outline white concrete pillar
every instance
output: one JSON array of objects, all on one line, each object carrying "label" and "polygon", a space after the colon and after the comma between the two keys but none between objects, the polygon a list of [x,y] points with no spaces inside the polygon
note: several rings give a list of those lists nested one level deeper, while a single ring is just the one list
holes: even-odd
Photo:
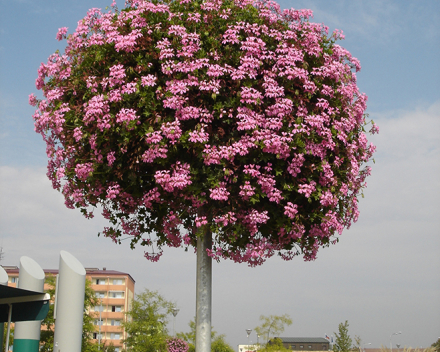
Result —
[{"label": "white concrete pillar", "polygon": [[[17,322],[15,325],[13,348],[14,352],[39,352],[39,347],[40,337],[41,321],[29,321],[27,322]],[[44,284],[45,274],[41,267],[31,258],[24,256],[20,258],[19,278],[18,288],[40,292],[44,292]]]},{"label": "white concrete pillar", "polygon": [[58,276],[56,294],[54,348],[54,352],[80,352],[81,350],[83,319],[85,288],[86,272],[82,264],[71,254],[65,251],[60,252],[59,272]]},{"label": "white concrete pillar", "polygon": [[[0,285],[5,285],[5,287],[8,283],[8,275],[4,269],[0,265]],[[4,323],[0,323],[0,350],[3,345],[4,335]]]}]

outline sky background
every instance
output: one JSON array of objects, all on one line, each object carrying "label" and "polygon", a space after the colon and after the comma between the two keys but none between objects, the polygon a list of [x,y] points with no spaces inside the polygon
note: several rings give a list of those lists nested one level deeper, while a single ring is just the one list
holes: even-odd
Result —
[{"label": "sky background", "polygon": [[[281,335],[287,337],[321,337],[333,334],[341,323],[348,319],[350,336],[359,335],[364,343],[371,343],[370,347],[389,346],[391,333],[402,331],[402,335],[392,336],[393,346],[429,347],[440,335],[440,0],[409,1],[405,0],[306,0],[280,1],[282,8],[311,8],[314,12],[314,21],[345,31],[346,39],[340,43],[362,62],[362,70],[357,75],[359,88],[369,96],[367,113],[380,126],[380,134],[369,138],[378,147],[372,173],[360,204],[360,220],[349,230],[344,231],[337,245],[321,250],[315,262],[303,262],[301,257],[287,263],[275,257],[256,269],[226,261],[213,264],[213,326],[234,348],[247,342],[245,330],[259,325],[259,316],[290,314],[294,323]],[[136,282],[136,291],[157,290],[167,299],[177,303],[180,310],[175,321],[176,331],[188,331],[188,322],[195,316],[195,288],[196,256],[181,249],[167,249],[158,264],[143,259],[143,248],[130,250],[128,244],[116,245],[109,239],[98,238],[97,234],[106,223],[100,218],[85,220],[78,211],[65,208],[62,195],[53,190],[46,176],[45,144],[33,128],[32,116],[34,108],[28,105],[28,94],[37,92],[34,84],[38,67],[57,49],[64,48],[55,38],[58,28],[68,26],[70,34],[90,7],[106,8],[112,1],[96,0],[0,0],[0,245],[5,253],[2,265],[19,265],[20,256],[30,256],[46,269],[58,268],[59,250],[67,250],[80,260],[85,267],[104,267],[130,273]],[[249,341],[257,342],[254,330]]]}]

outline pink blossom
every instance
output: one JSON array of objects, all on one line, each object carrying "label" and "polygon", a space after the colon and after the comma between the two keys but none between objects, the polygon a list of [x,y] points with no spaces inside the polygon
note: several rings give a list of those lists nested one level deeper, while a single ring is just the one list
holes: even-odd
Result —
[{"label": "pink blossom", "polygon": [[294,204],[290,202],[287,202],[287,204],[284,208],[285,210],[284,214],[288,216],[289,218],[294,219],[296,215],[298,212],[297,208],[298,208],[297,204]]},{"label": "pink blossom", "polygon": [[75,170],[75,172],[78,178],[81,180],[85,181],[90,175],[93,171],[93,164],[91,163],[83,163],[85,164],[80,164],[76,165]]},{"label": "pink blossom", "polygon": [[230,193],[227,191],[225,182],[220,182],[218,187],[212,189],[208,189],[210,190],[210,198],[213,199],[217,200],[221,200],[225,201],[228,200]]},{"label": "pink blossom", "polygon": [[58,41],[62,41],[61,40],[66,38],[66,36],[68,28],[66,27],[61,27],[63,28],[59,28],[57,33],[56,38]]},{"label": "pink blossom", "polygon": [[311,180],[310,184],[300,184],[299,186],[298,193],[304,194],[308,199],[311,195],[311,193],[315,191],[316,182],[312,181]]},{"label": "pink blossom", "polygon": [[141,77],[142,85],[143,86],[149,86],[154,87],[152,86],[156,85],[157,78],[154,75],[150,74],[149,75]]},{"label": "pink blossom", "polygon": [[35,95],[34,94],[30,94],[29,97],[29,104],[32,106],[36,106],[38,102],[38,101]]}]

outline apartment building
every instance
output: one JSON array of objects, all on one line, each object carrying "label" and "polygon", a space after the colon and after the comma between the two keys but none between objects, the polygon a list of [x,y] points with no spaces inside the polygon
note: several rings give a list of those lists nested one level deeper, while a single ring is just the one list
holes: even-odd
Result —
[{"label": "apartment building", "polygon": [[[93,335],[93,339],[97,343],[109,345],[112,342],[117,352],[125,348],[122,341],[127,337],[121,325],[125,318],[125,312],[130,311],[134,295],[135,282],[130,274],[112,270],[93,268],[86,268],[86,278],[90,280],[92,289],[96,292],[96,296],[100,299],[100,304],[92,308],[92,312],[95,317],[95,323],[96,331]],[[8,275],[8,286],[16,287],[18,283],[19,268],[15,266],[3,266]],[[45,275],[57,275],[59,270],[44,269]]]}]

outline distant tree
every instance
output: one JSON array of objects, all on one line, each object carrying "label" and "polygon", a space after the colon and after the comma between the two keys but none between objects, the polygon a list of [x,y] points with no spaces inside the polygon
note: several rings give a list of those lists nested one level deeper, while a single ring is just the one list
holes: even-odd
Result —
[{"label": "distant tree", "polygon": [[156,291],[151,291],[146,289],[140,294],[135,296],[133,301],[131,310],[127,312],[127,320],[121,324],[129,336],[123,341],[132,352],[162,352],[167,351],[167,346],[168,332],[166,326],[175,304],[167,300]]},{"label": "distant tree", "polygon": [[[92,337],[92,333],[96,330],[93,322],[96,317],[96,313],[91,311],[91,308],[99,304],[99,300],[96,296],[95,292],[91,287],[91,282],[87,278],[85,288],[84,310],[83,317],[82,348],[81,347],[82,352],[94,352],[94,343],[91,341]],[[53,352],[54,329],[55,325],[53,310],[55,305],[51,304],[47,316],[42,322],[43,329],[41,331],[40,338],[41,346],[40,351],[45,352]],[[45,277],[45,283],[48,288],[45,291],[50,294],[52,301],[55,297],[56,287],[56,278],[52,274]]]},{"label": "distant tree", "polygon": [[286,325],[289,326],[292,324],[292,320],[288,314],[285,314],[281,316],[273,315],[267,316],[261,315],[259,319],[263,323],[255,328],[256,333],[261,336],[266,338],[265,341],[269,341],[271,334],[275,336],[281,334],[284,330]]},{"label": "distant tree", "polygon": [[336,352],[348,352],[352,349],[353,343],[352,345],[352,340],[348,333],[348,327],[349,325],[347,320],[346,319],[345,323],[340,323],[338,329],[338,333],[335,333],[335,342],[333,346],[333,351]]},{"label": "distant tree", "polygon": [[434,348],[435,352],[440,352],[440,336],[435,343],[434,341],[434,343],[430,346]]},{"label": "distant tree", "polygon": [[360,351],[361,351],[362,345],[362,341],[360,337],[361,336],[356,335],[355,336],[354,340],[355,340],[353,347],[353,350]]},{"label": "distant tree", "polygon": [[[2,349],[1,351],[4,351],[5,349],[6,340],[7,332],[7,323],[4,324],[3,338]],[[12,327],[10,328],[9,339],[9,345],[11,346],[13,345],[14,335],[14,327]]]},{"label": "distant tree", "polygon": [[[211,352],[234,352],[234,350],[225,340],[225,334],[218,335],[218,333],[211,328]],[[186,341],[189,347],[188,352],[195,352],[196,328],[195,319],[189,322],[190,331],[187,333],[178,333],[177,336]]]}]

